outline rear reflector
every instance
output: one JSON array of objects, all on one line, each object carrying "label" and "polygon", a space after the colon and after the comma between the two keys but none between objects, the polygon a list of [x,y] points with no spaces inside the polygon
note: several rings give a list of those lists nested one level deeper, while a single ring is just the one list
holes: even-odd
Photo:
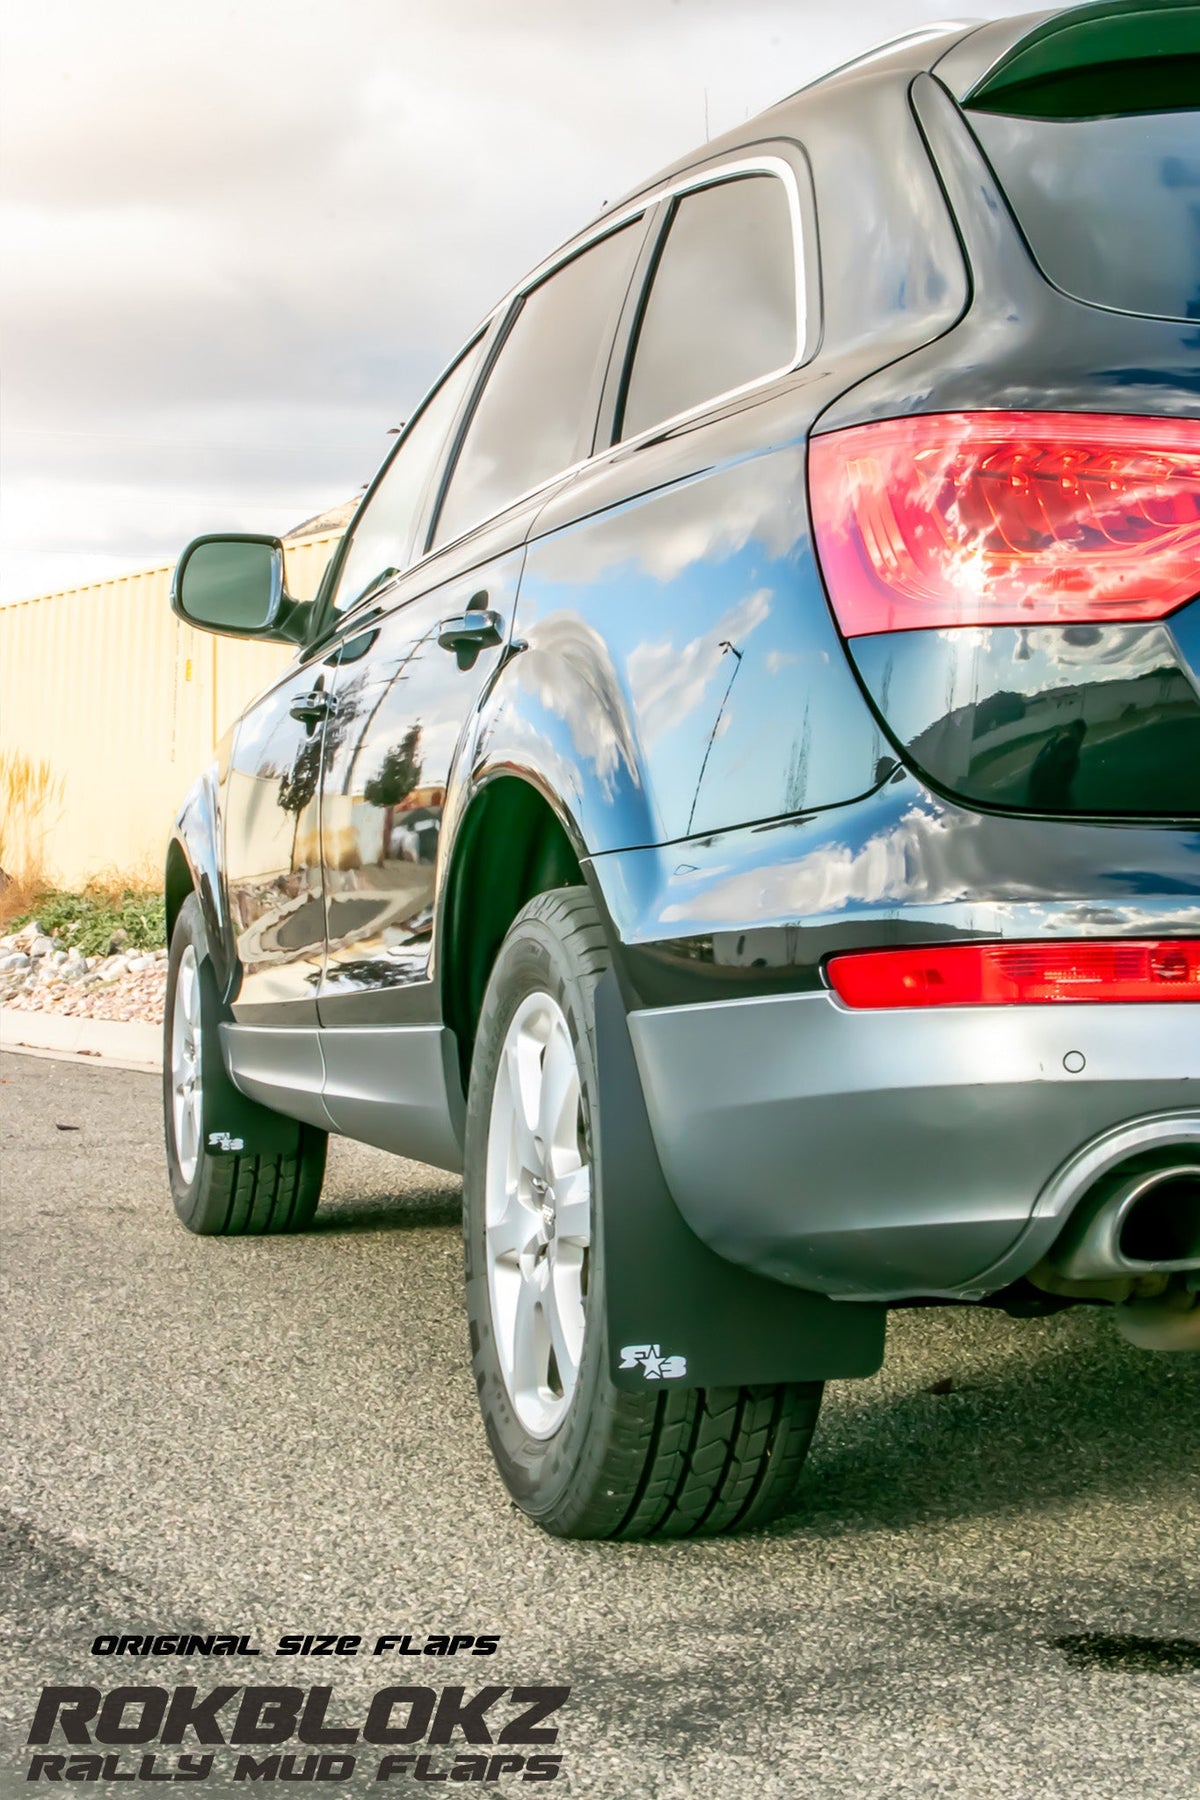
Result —
[{"label": "rear reflector", "polygon": [[831,601],[845,636],[954,626],[1138,621],[1162,617],[1200,592],[1200,421],[1066,413],[987,412],[912,416],[854,427],[812,439],[809,468],[813,530]]},{"label": "rear reflector", "polygon": [[830,958],[825,969],[833,990],[851,1008],[874,1008],[1099,1002],[1108,1003],[1200,1001],[1200,940],[1160,940],[1103,940],[976,944],[847,953]]}]

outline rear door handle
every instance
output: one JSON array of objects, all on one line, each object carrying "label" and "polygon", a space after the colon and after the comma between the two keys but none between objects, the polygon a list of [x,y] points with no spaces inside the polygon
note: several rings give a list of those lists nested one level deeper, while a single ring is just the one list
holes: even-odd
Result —
[{"label": "rear door handle", "polygon": [[442,620],[438,627],[438,644],[443,648],[456,654],[460,668],[470,668],[482,649],[500,644],[503,636],[504,617],[495,611],[470,609],[463,614]]},{"label": "rear door handle", "polygon": [[332,707],[332,696],[323,689],[317,688],[307,693],[303,693],[294,697],[289,708],[290,715],[293,719],[305,724],[311,734],[316,725],[328,717]]}]

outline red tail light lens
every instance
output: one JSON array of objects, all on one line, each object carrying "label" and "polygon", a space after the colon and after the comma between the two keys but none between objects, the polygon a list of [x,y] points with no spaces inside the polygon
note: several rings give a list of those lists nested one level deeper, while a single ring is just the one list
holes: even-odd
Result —
[{"label": "red tail light lens", "polygon": [[832,957],[825,966],[829,983],[846,1005],[856,1008],[906,1008],[955,1005],[1200,1001],[1200,940],[1109,940],[939,946],[849,953]]},{"label": "red tail light lens", "polygon": [[845,635],[956,626],[1131,621],[1159,618],[1200,592],[1200,421],[1083,414],[991,412],[916,416],[874,423],[816,437],[809,446],[813,529],[832,604]]}]

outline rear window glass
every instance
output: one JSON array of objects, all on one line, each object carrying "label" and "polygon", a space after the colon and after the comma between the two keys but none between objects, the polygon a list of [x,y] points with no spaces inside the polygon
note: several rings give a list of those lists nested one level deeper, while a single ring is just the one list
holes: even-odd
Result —
[{"label": "rear window glass", "polygon": [[1200,109],[1147,113],[1135,111],[1137,95],[1130,91],[1128,116],[1073,118],[1020,117],[969,109],[968,116],[1044,276],[1063,292],[1090,303],[1133,314],[1177,320],[1200,319]]},{"label": "rear window glass", "polygon": [[617,313],[629,285],[643,233],[640,216],[567,261],[526,295],[506,337],[469,424],[438,520],[435,543],[446,543],[590,453],[599,385],[609,354]]},{"label": "rear window glass", "polygon": [[639,328],[625,402],[620,436],[627,438],[791,364],[798,354],[796,253],[788,194],[781,180],[768,174],[732,179],[685,195],[676,203]]}]

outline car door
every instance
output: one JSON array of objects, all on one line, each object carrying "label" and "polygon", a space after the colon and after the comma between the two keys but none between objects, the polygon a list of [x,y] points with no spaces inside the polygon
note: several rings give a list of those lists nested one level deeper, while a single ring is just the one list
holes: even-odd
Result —
[{"label": "car door", "polygon": [[316,997],[324,960],[325,935],[319,817],[320,777],[325,738],[325,718],[335,670],[319,648],[299,660],[245,712],[231,736],[223,798],[227,893],[241,981],[231,1007],[239,1025],[316,1027]]},{"label": "car door", "polygon": [[430,966],[434,906],[448,785],[478,702],[506,651],[529,531],[551,492],[590,451],[610,346],[645,233],[640,215],[568,258],[517,296],[436,500],[422,560],[371,601],[384,611],[366,626],[366,651],[356,646],[357,609],[346,617],[345,658],[338,670],[335,716],[353,721],[330,739],[322,783],[327,955],[319,996],[328,1107],[338,1129],[432,1161],[452,1162],[457,1154],[445,1132],[448,1074],[454,1063]]},{"label": "car door", "polygon": [[442,580],[427,588],[432,569],[394,589],[386,615],[366,630],[373,644],[361,653],[352,624],[338,675],[337,716],[350,727],[332,740],[324,772],[323,821],[327,955],[318,997],[322,1026],[427,1024],[436,1017],[428,974],[437,855],[448,780],[465,722],[499,661],[515,608],[527,518],[524,510],[479,535],[457,557],[437,559]]},{"label": "car door", "polygon": [[[232,1008],[238,1024],[314,1030],[312,1053],[316,1053],[317,995],[324,965],[326,933],[321,844],[321,785],[324,757],[354,726],[354,682],[339,665],[346,649],[341,614],[352,601],[362,616],[370,592],[394,577],[409,553],[431,476],[485,358],[489,335],[485,329],[463,352],[413,421],[378,476],[331,573],[334,591],[323,630],[284,677],[247,709],[233,735],[224,789],[225,847],[229,901],[242,980]],[[342,710],[334,711],[334,688],[341,674]]]}]

